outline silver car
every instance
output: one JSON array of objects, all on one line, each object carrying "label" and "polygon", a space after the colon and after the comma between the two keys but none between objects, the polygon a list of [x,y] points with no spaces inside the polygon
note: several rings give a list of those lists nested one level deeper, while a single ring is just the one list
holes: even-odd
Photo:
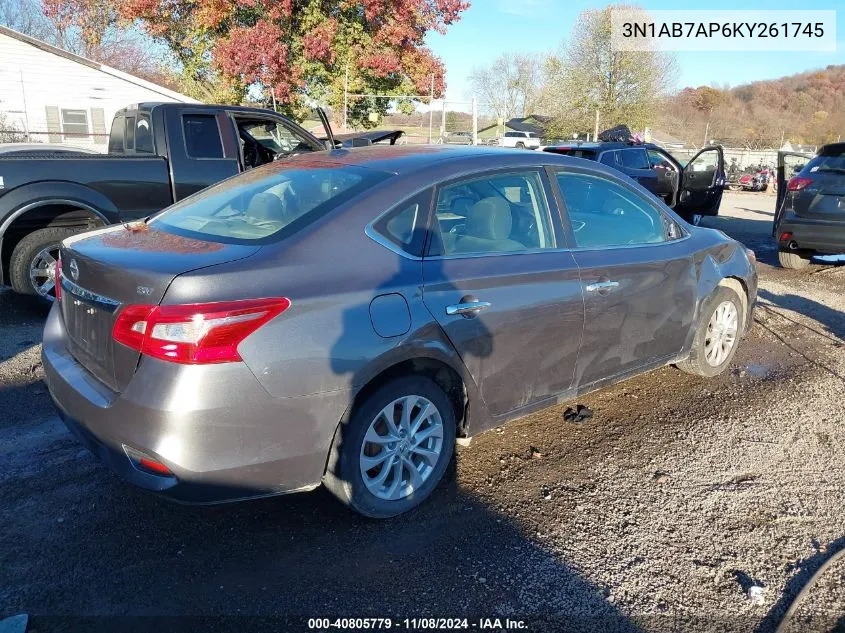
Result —
[{"label": "silver car", "polygon": [[550,405],[668,363],[707,377],[725,371],[750,323],[757,282],[752,253],[719,231],[690,226],[635,182],[594,162],[541,153],[441,146],[374,147],[297,156],[229,179],[140,222],[110,227],[66,239],[61,250],[58,296],[44,329],[43,357],[47,386],[65,422],[81,441],[129,482],[184,502],[207,503],[308,490],[324,484],[341,500],[367,516],[390,517],[414,508],[436,488],[452,456],[455,441]]}]

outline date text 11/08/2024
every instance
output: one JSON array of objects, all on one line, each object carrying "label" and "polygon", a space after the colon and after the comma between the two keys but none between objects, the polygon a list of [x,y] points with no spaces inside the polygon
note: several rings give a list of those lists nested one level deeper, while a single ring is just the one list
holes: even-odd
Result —
[{"label": "date text 11/08/2024", "polygon": [[480,618],[476,619],[460,618],[438,618],[428,617],[426,618],[309,618],[308,623],[308,629],[315,631],[348,630],[387,630],[392,629],[409,630],[529,630],[526,620],[506,618]]}]

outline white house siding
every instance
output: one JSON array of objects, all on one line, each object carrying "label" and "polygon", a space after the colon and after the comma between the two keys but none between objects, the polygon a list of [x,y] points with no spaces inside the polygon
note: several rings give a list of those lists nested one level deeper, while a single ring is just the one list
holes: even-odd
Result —
[{"label": "white house siding", "polygon": [[[56,142],[88,147],[106,152],[107,136],[115,111],[134,103],[162,101],[198,102],[188,97],[113,69],[80,59],[70,59],[36,46],[3,29],[0,33],[0,112],[6,116],[7,123],[15,123],[18,129],[29,133],[31,141]],[[67,136],[62,130],[82,128],[63,128],[62,110],[84,111],[89,136]],[[65,125],[81,121],[81,113],[70,113]]]}]

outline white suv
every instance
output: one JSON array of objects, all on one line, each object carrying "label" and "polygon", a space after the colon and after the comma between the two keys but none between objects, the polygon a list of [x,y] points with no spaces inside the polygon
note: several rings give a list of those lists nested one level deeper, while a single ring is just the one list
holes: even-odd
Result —
[{"label": "white suv", "polygon": [[505,133],[503,138],[499,139],[497,144],[503,147],[526,149],[538,149],[540,146],[540,140],[536,133],[531,132],[513,131],[509,131]]}]

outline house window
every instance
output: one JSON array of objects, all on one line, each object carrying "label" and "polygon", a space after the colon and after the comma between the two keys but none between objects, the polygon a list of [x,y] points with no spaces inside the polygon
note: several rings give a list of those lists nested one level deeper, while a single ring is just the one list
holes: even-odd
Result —
[{"label": "house window", "polygon": [[67,137],[87,137],[89,133],[87,110],[63,109],[61,111],[62,132]]}]

